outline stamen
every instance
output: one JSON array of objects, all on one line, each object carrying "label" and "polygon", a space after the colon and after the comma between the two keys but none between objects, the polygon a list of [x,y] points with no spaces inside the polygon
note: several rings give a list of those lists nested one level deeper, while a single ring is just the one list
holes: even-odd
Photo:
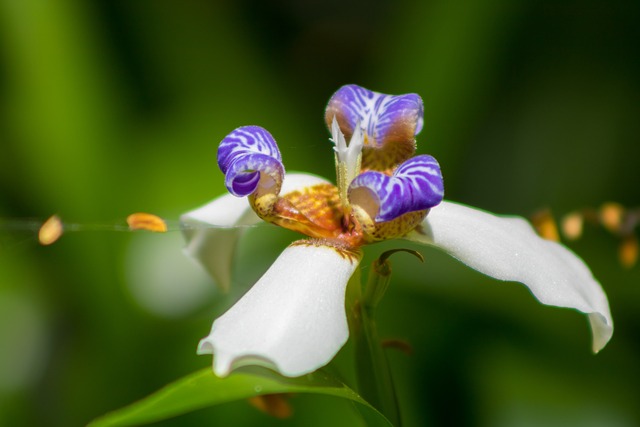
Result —
[{"label": "stamen", "polygon": [[583,225],[584,219],[581,213],[576,211],[568,214],[563,218],[562,225],[562,229],[564,234],[567,239],[572,240],[576,240],[580,238],[582,234],[583,230]]},{"label": "stamen", "polygon": [[[17,219],[5,218],[0,217],[0,249],[6,244],[20,243],[36,241],[43,246],[51,245],[57,242],[63,234],[82,232],[134,232],[140,230],[163,233],[164,232],[175,232],[188,230],[211,229],[246,228],[258,227],[262,224],[217,225],[202,223],[190,223],[177,220],[170,220],[148,213],[136,213],[126,217],[126,222],[122,219],[101,223],[78,223],[62,221],[58,215],[51,216],[45,222],[35,219],[21,218]],[[30,235],[24,239],[16,239],[15,237],[20,235],[24,232]]]},{"label": "stamen", "polygon": [[600,220],[603,226],[609,231],[615,234],[619,232],[622,222],[625,211],[624,207],[621,204],[613,202],[607,202],[602,205],[600,209],[599,214]]},{"label": "stamen", "polygon": [[362,151],[364,144],[364,135],[359,121],[356,125],[353,134],[348,145],[343,134],[340,129],[335,115],[332,122],[332,137],[331,139],[334,144],[337,180],[337,184],[341,201],[347,213],[349,209],[349,205],[347,195],[347,191],[354,178],[360,174],[361,168]]},{"label": "stamen", "polygon": [[127,216],[127,224],[131,230],[145,230],[155,232],[167,232],[167,226],[163,219],[155,215],[146,213],[135,213]]},{"label": "stamen", "polygon": [[388,349],[394,349],[402,351],[405,355],[410,356],[413,354],[413,347],[408,341],[400,339],[395,339],[386,339],[382,340],[381,344],[383,348]]},{"label": "stamen", "polygon": [[38,235],[38,240],[41,245],[50,245],[54,243],[62,236],[63,232],[63,225],[60,219],[57,215],[53,215],[43,223],[39,230]]},{"label": "stamen", "polygon": [[619,251],[618,253],[621,264],[626,268],[632,268],[636,263],[638,259],[639,250],[639,246],[638,239],[634,234],[624,237],[619,246]]},{"label": "stamen", "polygon": [[293,410],[287,399],[290,395],[286,394],[268,394],[266,395],[259,395],[249,398],[249,403],[255,408],[268,415],[281,419],[290,418],[293,414]]},{"label": "stamen", "polygon": [[556,223],[551,212],[549,208],[545,208],[537,211],[531,216],[531,220],[532,224],[540,236],[548,240],[559,242],[560,239]]}]

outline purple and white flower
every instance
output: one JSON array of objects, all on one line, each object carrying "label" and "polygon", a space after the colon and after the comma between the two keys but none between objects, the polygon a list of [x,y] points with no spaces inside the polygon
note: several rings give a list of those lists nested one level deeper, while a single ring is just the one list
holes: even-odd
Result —
[{"label": "purple and white flower", "polygon": [[522,218],[498,216],[453,202],[443,201],[444,185],[438,162],[430,155],[415,155],[415,138],[423,126],[423,103],[417,94],[394,96],[375,93],[353,84],[339,88],[328,103],[325,118],[334,145],[337,177],[336,184],[310,174],[286,173],[276,142],[269,132],[258,126],[239,127],[221,141],[218,153],[218,165],[225,175],[225,184],[230,193],[182,216],[187,244],[186,253],[200,261],[223,290],[231,284],[230,268],[235,246],[245,226],[265,221],[299,232],[308,237],[290,245],[250,290],[224,314],[214,321],[210,334],[199,343],[198,354],[214,354],[214,372],[221,377],[243,364],[263,364],[291,377],[309,373],[327,364],[348,340],[348,328],[344,305],[346,284],[359,266],[363,246],[388,239],[403,239],[437,247],[480,272],[500,280],[521,282],[542,304],[575,309],[588,315],[593,336],[593,352],[601,350],[613,335],[613,324],[606,295],[583,261],[561,244],[541,239]]}]

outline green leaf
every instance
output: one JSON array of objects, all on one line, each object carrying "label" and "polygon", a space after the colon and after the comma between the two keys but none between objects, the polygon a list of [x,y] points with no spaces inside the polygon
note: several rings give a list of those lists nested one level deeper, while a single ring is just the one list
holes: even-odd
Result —
[{"label": "green leaf", "polygon": [[195,410],[259,395],[279,393],[315,393],[343,398],[357,403],[366,409],[360,411],[367,424],[373,426],[392,426],[390,422],[349,387],[325,372],[319,371],[297,378],[288,378],[266,369],[253,366],[248,366],[237,370],[225,378],[219,378],[208,368],[184,377],[170,384],[151,395],[126,407],[107,414],[91,422],[88,427],[129,426],[150,423],[184,414]]}]

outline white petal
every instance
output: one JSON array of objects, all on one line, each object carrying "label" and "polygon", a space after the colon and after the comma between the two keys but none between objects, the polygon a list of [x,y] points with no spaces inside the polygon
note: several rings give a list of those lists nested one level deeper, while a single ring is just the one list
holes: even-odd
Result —
[{"label": "white petal", "polygon": [[[227,194],[217,198],[205,205],[181,216],[182,227],[184,236],[187,243],[184,250],[186,254],[199,261],[213,278],[221,289],[228,290],[231,282],[231,275],[232,259],[236,244],[244,227],[260,223],[261,219],[253,212],[246,198],[240,198]],[[281,193],[285,194],[306,187],[328,182],[323,179],[314,175],[297,173],[286,174]]]},{"label": "white petal", "polygon": [[482,273],[501,280],[521,282],[527,286],[535,297],[543,304],[576,309],[589,315],[593,338],[593,351],[597,352],[606,345],[613,333],[613,324],[606,295],[600,285],[582,260],[562,245],[540,238],[523,218],[515,217],[501,217],[462,205],[450,202],[443,202],[431,210],[420,228],[407,235],[407,239],[439,247],[464,263]]},{"label": "white petal", "polygon": [[238,198],[230,194],[226,194],[199,208],[181,216],[183,234],[187,243],[184,249],[185,253],[200,262],[213,278],[219,287],[225,291],[229,289],[231,281],[231,274],[232,258],[236,244],[242,232],[241,226],[247,226],[261,222],[260,218],[253,212],[246,198]]},{"label": "white petal", "polygon": [[263,364],[277,369],[281,374],[292,377],[309,373],[327,364],[344,344],[349,336],[345,309],[345,292],[347,284],[360,260],[346,255],[331,247],[294,244],[288,247],[255,285],[230,309],[213,323],[210,335],[201,341],[198,350],[198,354],[215,354],[213,363],[215,374],[225,377],[233,368],[245,364]]}]

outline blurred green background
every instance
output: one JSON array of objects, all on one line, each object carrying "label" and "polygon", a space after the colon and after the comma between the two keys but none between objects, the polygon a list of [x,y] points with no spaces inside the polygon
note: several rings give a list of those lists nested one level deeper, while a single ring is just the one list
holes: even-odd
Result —
[{"label": "blurred green background", "polygon": [[[418,92],[425,101],[425,127],[419,138],[419,152],[432,154],[442,163],[448,198],[495,212],[528,215],[545,205],[558,214],[612,200],[634,207],[640,200],[640,49],[640,1],[401,1],[158,1],[0,0],[0,217],[44,219],[55,212],[68,222],[119,225],[130,212],[147,211],[172,219],[224,192],[222,176],[215,163],[216,144],[235,127],[250,124],[265,126],[278,140],[287,169],[314,172],[334,179],[333,158],[322,118],[325,104],[337,87],[352,82],[384,93]],[[182,255],[179,231],[160,235],[106,231],[68,233],[53,247],[38,247],[33,230],[6,225],[0,233],[0,426],[75,426],[144,396],[176,378],[210,364],[210,358],[195,356],[196,343],[209,332],[211,321],[256,280],[295,235],[272,227],[252,229],[239,249],[237,284],[231,296],[218,295],[204,273]],[[390,353],[406,425],[465,426],[640,426],[640,268],[622,269],[616,255],[618,240],[600,229],[588,228],[582,240],[568,245],[587,261],[607,292],[616,325],[613,341],[597,356],[591,355],[587,318],[572,311],[539,306],[522,286],[490,280],[432,249],[420,249],[427,261],[422,267],[410,256],[394,257],[395,279],[380,312],[381,335],[409,340],[414,354]],[[241,402],[201,411],[157,425],[355,425],[350,404],[326,397],[294,396],[294,417],[280,423]],[[349,347],[336,359],[336,369],[350,375]],[[365,265],[389,245],[369,246]]]}]

